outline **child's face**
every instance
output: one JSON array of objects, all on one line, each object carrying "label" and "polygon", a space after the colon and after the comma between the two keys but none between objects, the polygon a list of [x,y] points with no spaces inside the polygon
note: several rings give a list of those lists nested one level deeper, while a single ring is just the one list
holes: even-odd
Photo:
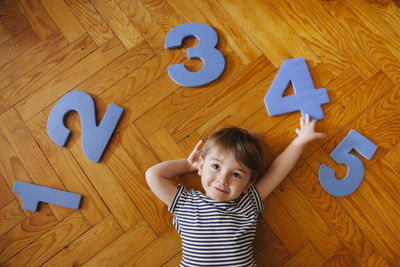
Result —
[{"label": "child's face", "polygon": [[218,149],[211,149],[205,158],[201,158],[198,172],[201,177],[201,181],[207,197],[217,201],[227,201],[234,200],[249,189],[253,182],[250,182],[251,171],[243,164],[235,159],[233,152],[222,152],[220,153]]}]

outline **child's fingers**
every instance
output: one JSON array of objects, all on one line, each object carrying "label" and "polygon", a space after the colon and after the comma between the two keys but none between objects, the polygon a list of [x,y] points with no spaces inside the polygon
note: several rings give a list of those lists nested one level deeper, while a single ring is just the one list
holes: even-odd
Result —
[{"label": "child's fingers", "polygon": [[305,123],[308,124],[310,123],[310,116],[311,115],[307,114],[305,116]]},{"label": "child's fingers", "polygon": [[194,150],[196,151],[201,149],[201,146],[203,142],[203,140],[200,140],[196,145]]},{"label": "child's fingers", "polygon": [[303,129],[304,125],[305,122],[303,117],[301,115],[300,120],[300,129]]}]

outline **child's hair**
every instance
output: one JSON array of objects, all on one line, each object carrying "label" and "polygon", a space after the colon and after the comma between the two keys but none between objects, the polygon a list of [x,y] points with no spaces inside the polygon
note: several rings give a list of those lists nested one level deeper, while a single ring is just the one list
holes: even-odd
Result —
[{"label": "child's hair", "polygon": [[230,151],[234,153],[235,159],[243,164],[251,170],[250,180],[254,181],[261,176],[264,170],[264,153],[263,144],[256,136],[241,128],[235,127],[227,127],[229,128],[224,128],[216,132],[208,139],[204,145],[201,156],[204,160],[210,150],[216,147],[222,152]]}]

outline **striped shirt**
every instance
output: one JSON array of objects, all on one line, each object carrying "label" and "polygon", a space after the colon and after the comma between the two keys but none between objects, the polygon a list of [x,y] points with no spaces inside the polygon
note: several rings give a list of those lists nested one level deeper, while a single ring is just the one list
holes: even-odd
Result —
[{"label": "striped shirt", "polygon": [[255,236],[258,214],[264,210],[263,204],[254,186],[251,187],[247,193],[232,201],[216,201],[209,198],[202,193],[193,189],[188,191],[183,185],[178,185],[178,191],[169,209],[174,215],[173,223],[181,237],[183,257],[180,266],[256,266],[253,256],[252,245]]}]

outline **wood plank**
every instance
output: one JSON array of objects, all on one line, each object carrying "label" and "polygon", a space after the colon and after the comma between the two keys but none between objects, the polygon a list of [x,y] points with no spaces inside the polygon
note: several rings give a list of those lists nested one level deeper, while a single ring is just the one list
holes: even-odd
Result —
[{"label": "wood plank", "polygon": [[98,46],[102,46],[115,37],[115,36],[109,27],[97,11],[89,1],[90,0],[64,0],[74,15],[79,21],[85,29],[89,35]]},{"label": "wood plank", "polygon": [[391,263],[394,265],[398,265],[400,261],[400,242],[393,234],[390,230],[375,213],[364,198],[360,194],[360,192],[356,190],[354,193],[345,198],[340,199],[340,203],[357,222],[358,225],[371,241],[379,252],[382,255]]},{"label": "wood plank", "polygon": [[1,174],[0,175],[0,208],[2,208],[9,203],[14,200],[14,196],[12,193],[11,189],[9,188],[7,183]]},{"label": "wood plank", "polygon": [[[308,164],[304,162],[300,162],[297,169],[293,170],[290,174],[291,179],[311,202],[314,208],[320,215],[328,225],[333,233],[334,233],[359,264],[363,262],[375,251],[371,243],[366,237],[352,218],[343,208],[337,200],[323,189],[319,183],[318,174],[313,171]],[[317,158],[321,155],[316,153],[315,157]]]},{"label": "wood plank", "polygon": [[122,235],[123,231],[111,214],[106,217],[106,218],[83,234],[72,242],[44,264],[43,266],[56,266],[67,265],[76,266],[81,265],[100,251],[106,247],[112,242]]},{"label": "wood plank", "polygon": [[279,201],[273,193],[264,201],[265,210],[262,215],[277,236],[282,242],[290,253],[293,255],[297,253],[311,241],[308,237],[291,216],[285,208]]},{"label": "wood plank", "polygon": [[[149,245],[127,261],[121,266],[131,266],[135,265],[140,266],[160,266],[178,253],[181,249],[181,240],[175,229],[165,233]],[[154,257],[154,252],[157,251],[157,257]]]},{"label": "wood plank", "polygon": [[[131,124],[117,135],[125,151],[129,154],[130,158],[134,161],[137,167],[142,174],[145,174],[146,170],[150,167],[158,163],[159,160],[150,146],[134,125]],[[141,151],[141,154],[137,153],[137,151]]]},{"label": "wood plank", "polygon": [[0,22],[0,45],[1,45],[9,40],[13,37],[10,33],[6,28],[3,23]]},{"label": "wood plank", "polygon": [[400,159],[398,156],[400,152],[400,143],[397,144],[397,145],[390,149],[390,150],[384,157],[393,167],[394,168],[400,173]]},{"label": "wood plank", "polygon": [[400,214],[400,208],[398,203],[393,199],[389,195],[376,177],[375,178],[367,168],[364,173],[364,178],[362,183],[359,187],[359,191],[364,198],[371,206],[375,211],[376,213],[389,228],[400,241],[400,226],[399,222]]},{"label": "wood plank", "polygon": [[[17,35],[28,28],[29,24],[22,13],[19,9],[15,1],[11,0],[2,0],[4,1],[0,1],[0,19],[1,23],[5,30],[9,33],[11,37]],[[0,37],[0,44],[2,43]]]},{"label": "wood plank", "polygon": [[63,0],[40,0],[42,6],[47,12],[62,33],[68,41],[70,43],[77,39],[81,36],[85,34],[85,30],[84,29],[65,3]]},{"label": "wood plank", "polygon": [[313,207],[294,183],[290,179],[286,179],[280,184],[274,192],[275,195],[287,210],[292,217],[308,236],[315,247],[324,258],[327,259],[331,257],[334,253],[336,251],[342,247],[340,242],[330,229],[326,223],[314,209]]},{"label": "wood plank", "polygon": [[114,0],[108,0],[106,1],[98,0],[91,1],[95,7],[118,37],[127,50],[130,50],[143,40],[143,38],[140,33],[129,20],[125,14],[115,2]]},{"label": "wood plank", "polygon": [[[11,200],[16,199],[12,191],[14,184],[17,179],[25,182],[32,183],[32,180],[26,171],[22,163],[22,161],[17,155],[12,146],[3,132],[0,127],[0,146],[2,150],[2,153],[0,153],[0,173],[4,181],[4,186],[3,183],[1,187],[4,192],[4,197]],[[22,202],[21,198],[16,198],[19,203],[22,207]],[[25,210],[25,215],[29,215],[33,212]]]},{"label": "wood plank", "polygon": [[25,219],[19,224],[4,235],[0,237],[0,264],[4,264],[6,262],[13,256],[20,252],[22,249],[30,244],[39,237],[48,231],[55,225],[58,223],[57,219],[46,204],[42,209]]},{"label": "wood plank", "polygon": [[113,39],[102,47],[96,50],[80,61],[71,68],[68,69],[58,76],[43,86],[40,91],[36,91],[15,106],[24,121],[28,120],[36,114],[45,108],[51,103],[56,101],[66,93],[78,85],[92,75],[114,60],[125,52],[125,50],[117,39]]},{"label": "wood plank", "polygon": [[[272,266],[281,266],[287,262],[293,256],[287,249],[269,226],[263,219],[263,218],[259,216],[257,226],[257,233],[255,238],[254,245],[256,248],[253,252],[257,264],[263,266],[263,265]],[[263,246],[260,248],[258,248],[257,244],[260,239],[262,240]]]},{"label": "wood plank", "polygon": [[166,33],[167,33],[174,27],[184,23],[184,22],[177,14],[173,9],[168,3],[167,1],[159,0],[141,0],[141,1],[146,8],[154,18],[160,26],[162,30]]},{"label": "wood plank", "polygon": [[191,1],[198,9],[207,19],[213,27],[217,30],[218,36],[222,36],[226,40],[238,57],[242,60],[243,64],[248,65],[252,62],[256,60],[261,54],[257,48],[248,37],[245,33],[243,33],[239,25],[229,13],[224,9],[222,5],[217,2],[206,0],[199,1]]},{"label": "wood plank", "polygon": [[[315,52],[318,57],[320,57],[323,62],[327,64],[330,69],[337,75],[349,68],[349,64],[348,60],[345,56],[344,51],[332,43],[333,38],[332,33],[326,33],[321,30],[319,24],[315,24],[314,21],[318,19],[318,16],[323,16],[325,20],[329,21],[329,17],[324,16],[325,14],[315,14],[314,11],[304,8],[303,7],[301,2],[282,1],[270,0],[269,2],[297,33]],[[314,14],[309,14],[311,12]]]},{"label": "wood plank", "polygon": [[91,40],[89,36],[85,35],[80,38],[54,55],[49,57],[43,62],[41,64],[25,74],[17,80],[0,90],[0,113],[8,109],[32,93],[38,90],[50,80],[74,65],[78,61],[92,52],[96,47],[94,43]]},{"label": "wood plank", "polygon": [[[235,19],[241,26],[244,31],[276,68],[280,66],[285,59],[296,57],[304,57],[310,64],[312,68],[322,61],[315,55],[315,54],[289,25],[286,20],[281,17],[269,3],[263,3],[255,0],[244,2],[239,1],[237,2],[227,1],[225,0],[220,2],[224,7]],[[250,9],[253,11],[251,16],[247,15],[246,9]],[[257,30],[259,29],[264,29],[261,31]]]},{"label": "wood plank", "polygon": [[359,0],[351,1],[345,0],[346,4],[356,13],[358,18],[366,25],[381,39],[384,44],[392,53],[397,60],[400,60],[400,47],[397,45],[400,41],[400,35],[388,24],[370,7],[366,1]]},{"label": "wood plank", "polygon": [[47,159],[68,191],[80,194],[84,197],[81,203],[80,210],[90,225],[93,226],[103,220],[109,213],[109,211],[103,201],[101,196],[96,191],[79,165],[69,150],[64,148],[60,147],[50,140],[47,133],[47,120],[49,112],[41,112],[26,123],[29,130],[36,142]]},{"label": "wood plank", "polygon": [[[156,239],[156,236],[147,223],[143,220],[141,220],[122,236],[114,241],[104,249],[89,260],[82,266],[97,266],[106,264],[119,265],[119,266],[128,260],[133,256],[136,255],[150,244]],[[132,242],[132,240],[136,240],[139,235],[141,239],[140,242]],[[154,251],[161,252],[158,250],[153,250],[153,259],[154,257]]]},{"label": "wood plank", "polygon": [[368,0],[369,3],[373,8],[397,33],[400,33],[400,11],[398,5],[397,7],[394,1],[386,0]]},{"label": "wood plank", "polygon": [[[231,125],[240,125],[244,121],[252,117],[252,114],[256,112],[260,109],[265,107],[264,101],[259,101],[264,98],[269,86],[270,86],[276,76],[276,72],[273,73],[250,89],[236,101],[235,101],[220,112],[215,115],[211,118],[199,128],[197,130],[198,133],[205,138],[209,136],[218,129]],[[243,109],[243,106],[247,106],[248,102],[253,104]],[[267,124],[269,119],[269,117],[265,118]],[[248,128],[250,130],[254,129]]]},{"label": "wood plank", "polygon": [[113,173],[116,178],[123,187],[132,200],[138,208],[141,214],[146,220],[157,235],[160,235],[168,230],[172,228],[172,215],[167,211],[165,206],[154,194],[148,187],[145,177],[145,173],[141,172],[135,163],[130,157],[129,155],[122,146],[120,139],[115,138],[109,145],[108,151],[110,152],[105,155],[104,160],[107,165]]},{"label": "wood plank", "polygon": [[24,219],[25,219],[26,215],[16,200],[14,200],[10,202],[5,206],[0,209],[0,236],[2,236],[18,224]]},{"label": "wood plank", "polygon": [[390,266],[385,260],[382,256],[377,253],[374,253],[374,254],[370,256],[366,262],[361,265],[361,267],[388,267]]},{"label": "wood plank", "polygon": [[385,158],[383,158],[373,164],[369,166],[368,166],[370,171],[371,171],[375,178],[378,179],[380,184],[385,188],[385,192],[390,195],[391,198],[395,200],[395,203],[400,203],[400,197],[398,193],[400,189],[398,182],[400,175],[391,165]]},{"label": "wood plank", "polygon": [[59,35],[59,31],[57,27],[46,11],[44,10],[42,6],[39,2],[39,0],[18,0],[17,3],[20,10],[21,10],[25,17],[32,27],[34,31],[38,36],[40,40],[50,39],[57,35]]},{"label": "wood plank", "polygon": [[[50,165],[37,144],[31,135],[16,111],[12,108],[0,115],[0,126],[16,153],[21,160],[24,167],[34,183],[40,185],[62,190],[66,190],[59,178]],[[61,220],[71,213],[72,209],[62,207],[51,204],[51,209],[59,220]],[[19,180],[19,176],[13,179]]]},{"label": "wood plank", "polygon": [[[144,64],[154,56],[154,52],[152,50],[146,42],[141,42],[129,51],[125,52],[113,61],[109,63],[103,68],[87,79],[78,86],[81,88],[86,92],[95,97],[103,93],[111,88],[125,78]],[[101,108],[97,110],[100,117],[103,113]],[[109,102],[105,107],[108,107],[108,104],[113,102]],[[104,108],[104,113],[106,110]]]},{"label": "wood plank", "polygon": [[348,68],[349,62],[361,76],[366,80],[376,73],[378,69],[376,65],[349,35],[346,31],[341,28],[334,18],[331,17],[317,1],[281,1],[271,0],[274,5],[285,18],[290,22],[292,21],[291,25],[300,35],[304,40],[305,38],[314,51],[321,51],[318,55],[337,75]]},{"label": "wood plank", "polygon": [[33,69],[39,65],[49,57],[50,57],[63,48],[67,46],[67,42],[62,35],[57,35],[53,38],[47,39],[39,42],[24,53],[7,64],[0,68],[0,72],[3,74],[0,77],[0,89],[8,85],[17,79],[24,74]]},{"label": "wood plank", "polygon": [[23,53],[36,44],[39,40],[36,35],[32,30],[28,28],[28,29],[22,32],[2,45],[0,47],[0,68],[6,64],[16,58]]},{"label": "wood plank", "polygon": [[323,257],[322,257],[311,243],[305,247],[298,253],[285,264],[283,266],[287,267],[292,266],[320,266],[324,261]]},{"label": "wood plank", "polygon": [[156,52],[161,52],[165,49],[164,46],[164,42],[166,34],[157,23],[142,3],[138,0],[117,0],[117,2],[130,21],[143,37],[152,48]]},{"label": "wood plank", "polygon": [[379,35],[364,21],[358,18],[358,12],[351,10],[347,5],[342,2],[338,1],[329,2],[325,1],[321,1],[327,11],[331,13],[354,39],[355,39],[362,49],[366,51],[371,58],[376,62],[382,71],[390,77],[393,82],[398,83],[400,80],[400,75],[397,70],[400,66],[400,62],[399,57],[396,57],[393,51],[386,47],[384,39]]},{"label": "wood plank", "polygon": [[167,263],[161,266],[166,267],[172,267],[179,266],[180,262],[181,262],[182,256],[183,254],[180,252],[167,262]]},{"label": "wood plank", "polygon": [[86,231],[88,230],[89,226],[80,212],[76,211],[38,239],[25,248],[15,256],[6,262],[4,266],[27,265],[40,265],[43,263],[54,254],[67,245]]},{"label": "wood plank", "polygon": [[346,250],[340,250],[334,253],[336,254],[333,256],[325,262],[322,266],[323,267],[338,267],[343,266],[354,267],[359,266],[357,262],[353,259],[352,255]]}]

